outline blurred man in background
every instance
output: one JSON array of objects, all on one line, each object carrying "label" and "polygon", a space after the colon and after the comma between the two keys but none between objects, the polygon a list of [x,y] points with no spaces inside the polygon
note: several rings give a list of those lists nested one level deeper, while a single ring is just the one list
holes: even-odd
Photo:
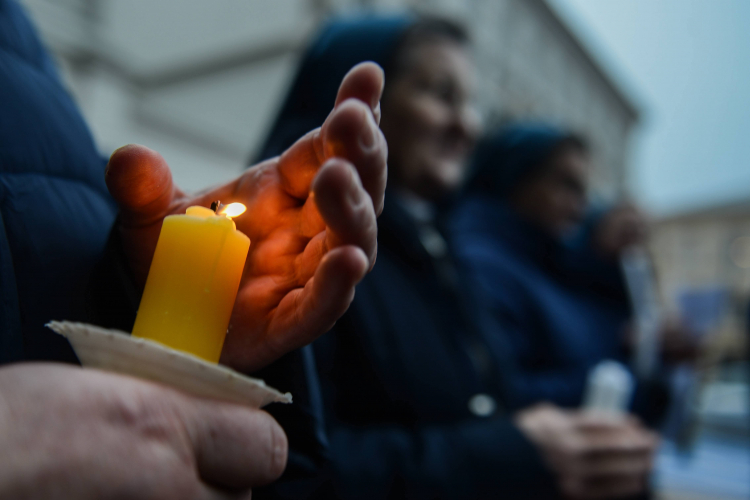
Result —
[{"label": "blurred man in background", "polygon": [[[517,368],[511,382],[514,407],[522,407],[543,401],[574,408],[581,405],[589,371],[602,360],[630,361],[630,332],[633,314],[619,259],[627,249],[645,244],[646,224],[644,217],[632,206],[624,205],[607,210],[591,210],[587,197],[591,168],[587,145],[582,138],[552,126],[532,123],[520,123],[504,127],[489,135],[477,148],[471,179],[462,198],[453,209],[449,226],[452,244],[459,262],[478,288],[506,338]],[[663,415],[666,404],[665,386],[646,379],[637,389],[634,406],[638,414],[656,426]],[[689,359],[692,351],[685,330],[665,328],[661,345],[671,360]]]}]

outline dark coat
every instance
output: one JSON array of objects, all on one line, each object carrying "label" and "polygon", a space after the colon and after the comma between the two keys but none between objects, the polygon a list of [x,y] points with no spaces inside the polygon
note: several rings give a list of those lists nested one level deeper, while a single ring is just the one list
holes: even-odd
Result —
[{"label": "dark coat", "polygon": [[76,106],[62,85],[54,65],[20,6],[14,0],[0,0],[0,298],[0,362],[36,359],[75,361],[75,357],[66,341],[43,327],[50,320],[85,320],[87,316],[86,290],[90,274],[101,255],[115,217],[115,208],[104,183],[105,160],[97,151],[91,135]]},{"label": "dark coat", "polygon": [[[618,261],[603,261],[592,248],[593,232],[604,211],[593,208],[577,230],[563,239],[554,239],[518,215],[507,203],[506,198],[518,184],[529,178],[543,166],[561,140],[580,140],[555,127],[536,123],[518,123],[501,128],[485,137],[477,147],[466,192],[453,208],[446,227],[458,264],[468,276],[498,325],[497,329],[508,341],[514,366],[508,379],[511,407],[523,407],[543,400],[566,406],[578,406],[581,402],[588,372],[597,362],[607,359],[628,361],[622,341],[630,320],[631,307]],[[651,425],[658,425],[669,400],[662,372],[638,382],[631,409]]]},{"label": "dark coat", "polygon": [[580,405],[588,371],[601,360],[610,359],[625,361],[622,341],[630,316],[630,308],[617,265],[600,262],[593,252],[584,245],[573,247],[552,239],[522,219],[501,200],[482,194],[471,194],[457,204],[448,225],[451,243],[459,264],[469,275],[510,344],[516,368],[512,382],[515,406],[523,407],[541,401],[572,407]]},{"label": "dark coat", "polygon": [[[333,330],[314,344],[323,390],[334,473],[335,497],[346,498],[554,498],[551,480],[533,446],[515,427],[503,409],[505,394],[502,369],[504,360],[503,347],[488,340],[480,311],[466,290],[446,276],[446,263],[430,255],[418,236],[419,229],[395,199],[389,198],[379,222],[379,254],[374,270],[358,285],[354,302]],[[491,396],[499,407],[484,417],[471,410],[470,401],[477,393]]]}]

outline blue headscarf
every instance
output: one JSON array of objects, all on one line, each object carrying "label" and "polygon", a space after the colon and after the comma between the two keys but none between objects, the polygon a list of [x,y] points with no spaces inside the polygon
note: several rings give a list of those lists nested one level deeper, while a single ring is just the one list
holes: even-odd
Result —
[{"label": "blue headscarf", "polygon": [[539,170],[560,141],[569,136],[565,131],[550,125],[535,123],[519,123],[501,128],[486,136],[477,146],[472,164],[470,179],[467,185],[467,191],[482,192],[498,197],[505,197],[521,182],[530,177]]},{"label": "blue headscarf", "polygon": [[279,115],[259,155],[259,161],[280,154],[304,134],[317,127],[321,126],[333,107],[339,86],[346,73],[356,64],[366,61],[378,63],[387,73],[393,54],[404,32],[416,20],[411,16],[399,15],[395,16],[369,16],[334,20],[323,29],[306,53]]}]

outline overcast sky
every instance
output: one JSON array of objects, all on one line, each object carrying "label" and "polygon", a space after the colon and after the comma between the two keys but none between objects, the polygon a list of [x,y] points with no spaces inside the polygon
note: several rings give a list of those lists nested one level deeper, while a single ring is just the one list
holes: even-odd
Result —
[{"label": "overcast sky", "polygon": [[750,0],[549,0],[563,14],[639,104],[643,112],[643,120],[633,148],[631,180],[632,190],[641,203],[657,214],[671,213],[750,197]]}]

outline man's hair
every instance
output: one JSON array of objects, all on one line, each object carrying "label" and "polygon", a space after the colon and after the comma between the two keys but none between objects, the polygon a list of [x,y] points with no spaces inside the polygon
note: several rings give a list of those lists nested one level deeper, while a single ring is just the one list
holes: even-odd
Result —
[{"label": "man's hair", "polygon": [[421,44],[442,41],[448,41],[462,46],[470,44],[470,38],[466,29],[458,23],[447,19],[433,16],[421,16],[403,32],[393,50],[393,54],[385,69],[386,75],[392,78],[405,69],[408,64],[406,57],[409,49]]}]

